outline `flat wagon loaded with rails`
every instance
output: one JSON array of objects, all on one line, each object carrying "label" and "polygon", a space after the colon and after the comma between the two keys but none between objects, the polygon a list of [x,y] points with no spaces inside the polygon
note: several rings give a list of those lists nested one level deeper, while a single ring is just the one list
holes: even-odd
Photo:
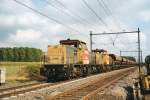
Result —
[{"label": "flat wagon loaded with rails", "polygon": [[41,74],[47,77],[48,81],[58,80],[63,79],[68,79],[78,77],[86,76],[91,74],[109,71],[116,69],[124,68],[134,66],[135,62],[129,60],[125,58],[120,57],[113,54],[108,54],[108,52],[106,50],[100,49],[93,50],[92,52],[89,52],[85,42],[84,42],[77,40],[72,40],[69,39],[65,40],[61,40],[59,45],[48,45],[48,49],[46,57],[46,62],[41,69]]}]

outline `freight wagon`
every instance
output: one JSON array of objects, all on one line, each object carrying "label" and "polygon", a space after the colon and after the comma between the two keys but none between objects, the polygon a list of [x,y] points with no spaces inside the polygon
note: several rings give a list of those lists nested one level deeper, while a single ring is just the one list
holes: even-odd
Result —
[{"label": "freight wagon", "polygon": [[[128,60],[119,56],[117,56],[113,54],[109,54],[106,50],[100,49],[93,50],[92,52],[89,52],[85,42],[77,40],[72,40],[69,39],[65,40],[61,40],[59,45],[48,45],[47,58],[46,62],[41,69],[41,74],[47,77],[48,81],[52,81],[56,80],[67,79],[78,77],[86,76],[92,74],[109,71],[112,70],[120,68],[122,64],[126,65],[129,61],[131,65],[130,66],[132,65],[131,61]],[[125,66],[123,67],[127,67],[129,66]]]}]

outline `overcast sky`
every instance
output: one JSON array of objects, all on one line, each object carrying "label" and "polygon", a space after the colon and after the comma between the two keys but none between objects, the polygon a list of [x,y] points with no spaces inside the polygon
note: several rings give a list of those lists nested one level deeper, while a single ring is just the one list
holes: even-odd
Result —
[{"label": "overcast sky", "polygon": [[[58,44],[59,40],[68,38],[73,39],[78,39],[87,42],[89,48],[89,32],[91,31],[94,33],[108,32],[127,31],[136,31],[139,26],[141,31],[140,36],[141,34],[141,42],[142,48],[144,55],[150,54],[149,40],[150,40],[149,32],[150,22],[150,0],[16,0],[26,5],[43,14],[43,16],[17,3],[13,0],[1,0],[0,7],[0,47],[7,47],[9,46],[14,47],[18,46],[25,47],[33,47],[40,48],[46,52],[47,45],[52,44]],[[137,34],[123,34],[125,35],[93,36],[93,48],[102,48],[106,49],[110,52],[119,54],[120,50],[137,50]],[[136,56],[137,53],[123,53],[123,55],[129,55]],[[112,44],[114,40],[114,45]],[[45,16],[50,18],[43,17]]]}]

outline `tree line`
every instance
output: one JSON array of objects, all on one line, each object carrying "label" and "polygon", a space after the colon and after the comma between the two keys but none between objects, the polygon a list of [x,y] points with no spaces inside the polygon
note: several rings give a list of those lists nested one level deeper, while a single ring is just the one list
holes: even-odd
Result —
[{"label": "tree line", "polygon": [[136,63],[136,59],[134,57],[130,56],[121,56],[128,59],[132,61],[135,61]]},{"label": "tree line", "polygon": [[42,54],[42,50],[34,48],[22,47],[15,47],[13,48],[0,48],[0,61],[9,61],[24,62],[31,62],[36,61],[34,62],[40,61]]}]

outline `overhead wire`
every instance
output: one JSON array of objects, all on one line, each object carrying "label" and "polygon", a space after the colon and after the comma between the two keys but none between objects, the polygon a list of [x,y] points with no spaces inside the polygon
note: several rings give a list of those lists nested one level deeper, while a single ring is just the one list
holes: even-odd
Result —
[{"label": "overhead wire", "polygon": [[103,20],[93,9],[94,8],[91,8],[89,4],[84,0],[82,0],[83,2],[87,7],[88,8],[89,8],[92,13],[93,11],[93,13],[98,19],[100,23],[100,24],[104,24],[108,29],[108,26]]},{"label": "overhead wire", "polygon": [[[106,3],[102,0],[101,0],[102,1],[101,2],[100,1],[100,0],[96,0],[99,2],[99,4],[102,2],[103,6],[101,6],[105,8],[104,9],[106,8],[107,10],[104,10],[108,13],[111,13],[109,14],[113,15],[111,9],[108,7]],[[117,34],[114,39],[113,42],[114,43],[118,37],[118,34]],[[116,22],[116,18],[113,16],[112,17],[113,21]],[[118,28],[120,28],[120,29],[122,28],[118,25],[117,24]],[[108,11],[108,12],[107,12],[107,11]]]},{"label": "overhead wire", "polygon": [[95,27],[95,25],[87,20],[85,20],[87,19],[82,17],[74,11],[71,10],[66,7],[64,3],[61,2],[63,1],[55,0],[55,2],[57,2],[59,4],[71,14],[76,16],[77,17],[85,23],[89,25],[95,29],[94,25]]},{"label": "overhead wire", "polygon": [[[73,17],[73,16],[66,12],[64,10],[57,7],[51,3],[47,0],[44,0],[45,2],[52,7],[58,10],[59,11],[60,11],[65,14],[69,16],[82,24],[82,22],[81,22]],[[44,1],[42,0],[40,0],[42,1]]]},{"label": "overhead wire", "polygon": [[102,7],[104,11],[107,16],[111,16],[112,19],[111,20],[115,23],[116,23],[116,26],[117,24],[117,27],[121,29],[121,28],[118,24],[118,23],[115,22],[117,21],[116,20],[114,16],[112,16],[113,14],[111,10],[109,8],[105,3],[104,1],[102,2],[99,1],[101,0],[97,0],[98,3],[100,7]]},{"label": "overhead wire", "polygon": [[[95,12],[93,13],[97,15],[96,16],[100,19],[101,22],[102,20],[103,25],[104,23],[107,28],[108,26],[107,25],[98,15],[87,3],[85,0],[84,1],[84,3],[86,3],[88,7],[89,8],[93,11],[91,12]],[[66,8],[64,4],[58,0],[54,0],[61,5],[65,8]],[[115,41],[117,37],[117,35],[113,41],[112,37],[111,40],[113,42],[113,46]],[[107,14],[108,16],[108,13],[103,5],[102,6],[103,8]],[[99,0],[97,0],[99,4],[100,4]],[[112,12],[108,9],[108,7],[106,8],[110,11],[108,12]],[[79,15],[78,17],[80,17]],[[106,4],[105,5],[106,7]],[[113,13],[111,13],[111,14],[112,14]],[[76,13],[76,15],[77,15],[77,14]]]},{"label": "overhead wire", "polygon": [[[111,31],[112,32],[111,28],[110,30],[109,27],[108,26],[103,20],[95,11],[95,9],[94,11],[92,7],[90,7],[90,5],[84,0],[82,0],[83,2],[87,7],[88,8],[89,8],[92,13],[93,11],[93,13],[98,19],[100,23],[101,26],[101,22],[106,28],[107,29]],[[112,37],[110,37],[111,40],[114,45],[114,43]]]},{"label": "overhead wire", "polygon": [[[79,23],[85,25],[85,23],[81,22],[79,19],[77,19],[77,17],[75,17],[76,16],[70,13],[65,10],[64,10],[59,7],[58,7],[54,5],[47,0],[44,0],[46,3],[52,7],[58,10],[58,11],[60,11],[65,14],[71,17],[73,20]],[[40,0],[43,1],[43,0]],[[64,5],[63,5],[64,6]],[[87,24],[87,23],[86,24]]]},{"label": "overhead wire", "polygon": [[19,1],[15,0],[12,0],[19,4],[35,12],[36,13],[40,14],[40,15],[45,17],[52,21],[56,22],[57,24],[61,24],[61,25],[66,27],[66,28],[71,30],[75,32],[81,33],[81,32],[75,29],[74,29],[71,27],[65,24],[64,24],[61,22],[53,18],[48,16],[49,15],[44,14],[41,12],[23,3]]}]

